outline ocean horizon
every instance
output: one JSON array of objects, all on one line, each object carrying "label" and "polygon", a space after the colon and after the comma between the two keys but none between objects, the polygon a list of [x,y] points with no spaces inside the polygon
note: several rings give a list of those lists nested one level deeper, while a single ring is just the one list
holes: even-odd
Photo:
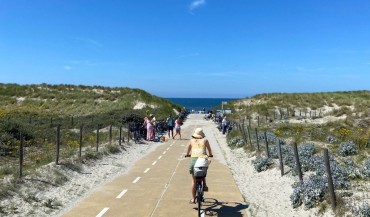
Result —
[{"label": "ocean horizon", "polygon": [[[214,108],[218,106],[221,106],[222,102],[226,102],[241,99],[239,98],[167,98],[165,99],[169,100],[174,103],[182,106],[186,108],[187,110],[192,111],[192,110],[197,111],[202,111],[203,109],[206,111],[212,110]],[[227,104],[226,107],[224,108],[227,108]]]}]

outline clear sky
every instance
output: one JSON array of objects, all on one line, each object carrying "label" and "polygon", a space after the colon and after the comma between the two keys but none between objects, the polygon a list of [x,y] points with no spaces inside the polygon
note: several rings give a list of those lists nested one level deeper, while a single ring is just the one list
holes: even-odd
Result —
[{"label": "clear sky", "polygon": [[368,90],[370,86],[370,0],[365,0],[0,0],[0,83],[36,84],[43,83],[54,84],[97,85],[115,87],[139,88],[161,97],[225,97],[236,98],[249,96],[260,93],[279,92],[306,92]]}]

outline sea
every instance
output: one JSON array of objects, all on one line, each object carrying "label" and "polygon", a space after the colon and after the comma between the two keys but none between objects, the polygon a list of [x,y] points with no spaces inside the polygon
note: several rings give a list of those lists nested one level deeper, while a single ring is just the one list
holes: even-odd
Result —
[{"label": "sea", "polygon": [[[230,101],[237,100],[237,98],[166,98],[174,103],[182,106],[185,107],[188,111],[192,111],[196,112],[205,110],[206,112],[212,110],[219,105],[221,108],[222,102],[226,102]],[[225,108],[228,106],[226,105],[227,106],[223,108]]]}]

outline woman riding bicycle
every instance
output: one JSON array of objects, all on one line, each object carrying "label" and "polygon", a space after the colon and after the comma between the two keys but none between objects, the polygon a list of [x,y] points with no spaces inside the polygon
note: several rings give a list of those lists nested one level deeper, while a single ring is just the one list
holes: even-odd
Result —
[{"label": "woman riding bicycle", "polygon": [[[192,198],[189,203],[195,203],[195,197],[196,195],[195,190],[196,192],[195,187],[196,179],[194,175],[194,165],[196,161],[199,157],[203,157],[207,155],[207,151],[208,151],[208,155],[209,157],[213,157],[212,152],[210,145],[203,132],[202,128],[196,128],[189,143],[186,156],[191,156],[191,162],[190,160],[189,171],[191,175],[192,173]],[[204,185],[203,190],[208,192],[208,188],[206,184],[206,180],[204,178]]]}]

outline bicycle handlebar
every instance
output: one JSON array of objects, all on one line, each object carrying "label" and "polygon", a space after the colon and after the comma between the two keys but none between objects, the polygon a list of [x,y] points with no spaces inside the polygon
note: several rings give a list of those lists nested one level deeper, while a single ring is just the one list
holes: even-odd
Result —
[{"label": "bicycle handlebar", "polygon": [[[190,157],[192,155],[186,155],[183,157],[187,158],[185,157]],[[213,157],[213,155],[209,155],[208,157]]]}]

